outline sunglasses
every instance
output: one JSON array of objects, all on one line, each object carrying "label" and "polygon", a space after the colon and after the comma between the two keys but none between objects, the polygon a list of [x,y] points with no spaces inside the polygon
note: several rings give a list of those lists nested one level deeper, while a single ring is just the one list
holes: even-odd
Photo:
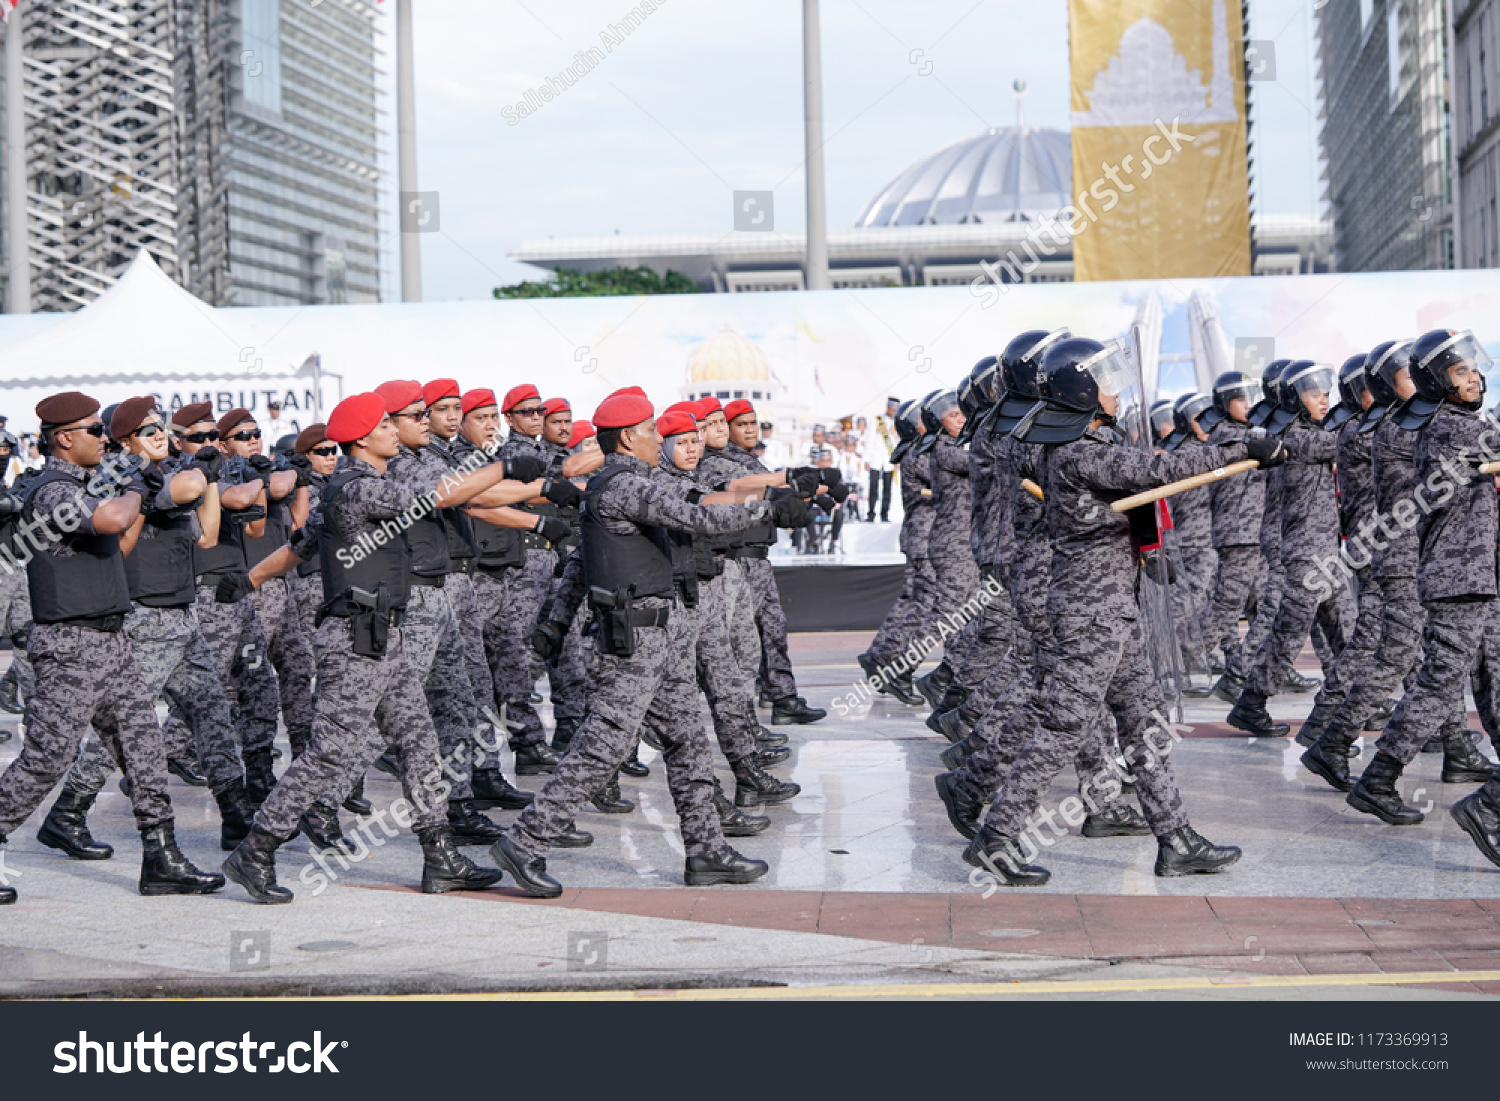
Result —
[{"label": "sunglasses", "polygon": [[542,416],[545,411],[545,406],[540,405],[535,407],[511,409],[511,415],[528,417],[537,416]]},{"label": "sunglasses", "polygon": [[187,434],[182,437],[185,441],[197,444],[203,444],[211,442],[217,442],[221,437],[217,429],[204,432],[198,432]]},{"label": "sunglasses", "polygon": [[164,429],[162,424],[158,423],[145,424],[130,434],[137,437],[148,439],[152,438],[161,433]]},{"label": "sunglasses", "polygon": [[253,440],[258,440],[262,438],[262,432],[258,429],[254,430],[248,430],[232,434],[229,439],[240,442],[247,442]]},{"label": "sunglasses", "polygon": [[429,419],[429,411],[425,409],[419,412],[407,413],[403,412],[392,414],[393,417],[399,418],[403,417],[411,419],[415,421],[420,421]]},{"label": "sunglasses", "polygon": [[101,438],[105,435],[106,429],[102,422],[98,424],[61,429],[56,431],[65,431],[69,432],[80,431],[84,432],[96,438]]},{"label": "sunglasses", "polygon": [[337,454],[338,450],[337,445],[328,445],[313,448],[309,450],[309,454],[317,455],[321,457],[329,457]]}]

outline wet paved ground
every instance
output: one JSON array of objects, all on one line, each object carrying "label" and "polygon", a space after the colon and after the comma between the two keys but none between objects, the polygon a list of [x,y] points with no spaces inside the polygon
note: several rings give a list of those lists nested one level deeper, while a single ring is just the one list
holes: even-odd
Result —
[{"label": "wet paved ground", "polygon": [[[604,987],[901,984],[913,994],[931,984],[1005,981],[1026,996],[1422,997],[1500,994],[1500,870],[1485,862],[1445,812],[1469,788],[1441,785],[1438,755],[1420,756],[1402,783],[1407,801],[1432,810],[1426,823],[1396,830],[1357,813],[1300,766],[1294,742],[1249,739],[1221,723],[1228,707],[1215,699],[1191,705],[1173,761],[1193,824],[1212,840],[1243,846],[1245,858],[1225,875],[1158,881],[1151,838],[1085,840],[1073,829],[1039,857],[1054,875],[1043,889],[995,889],[969,869],[931,784],[946,742],[925,729],[925,712],[879,696],[839,716],[830,701],[849,692],[867,634],[795,635],[793,654],[804,695],[831,714],[817,725],[787,729],[795,756],[776,773],[803,785],[801,797],[768,813],[772,828],[737,847],[773,865],[757,886],[700,890],[683,887],[675,817],[655,753],[642,749],[653,775],[624,785],[638,809],[627,816],[580,815],[597,840],[590,849],[554,851],[549,868],[568,890],[553,903],[525,899],[508,884],[482,894],[428,898],[413,891],[421,855],[406,833],[389,841],[323,889],[304,840],[282,849],[280,875],[300,896],[292,907],[254,907],[235,886],[210,899],[142,899],[133,891],[140,850],[125,798],[111,785],[91,819],[97,835],[118,847],[115,860],[89,864],[68,861],[34,841],[42,810],[10,840],[4,866],[23,901],[0,912],[0,994],[163,991],[466,992]],[[218,864],[217,819],[208,793],[172,781],[180,841],[200,865]],[[1295,724],[1312,705],[1309,693],[1273,699],[1272,713]],[[396,782],[372,772],[368,794],[382,804],[400,795]],[[1048,796],[1053,807],[1073,792],[1069,769]],[[17,752],[15,740],[0,746],[0,768]],[[1348,983],[1331,996],[1317,975]],[[1256,976],[1278,976],[1276,987],[1256,986]]]}]

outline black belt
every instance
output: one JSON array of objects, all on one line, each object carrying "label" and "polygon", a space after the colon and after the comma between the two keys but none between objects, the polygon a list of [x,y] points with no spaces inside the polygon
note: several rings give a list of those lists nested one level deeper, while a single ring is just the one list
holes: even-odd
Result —
[{"label": "black belt", "polygon": [[633,609],[629,612],[630,626],[635,627],[667,627],[671,607],[663,607],[653,609]]},{"label": "black belt", "polygon": [[413,574],[410,578],[410,585],[418,587],[422,587],[443,588],[446,581],[447,575],[429,576],[417,575]]},{"label": "black belt", "polygon": [[462,574],[472,576],[476,568],[476,559],[472,557],[465,558],[450,558],[449,569],[449,574]]},{"label": "black belt", "polygon": [[505,577],[508,571],[519,567],[519,564],[509,565],[488,565],[480,563],[476,567],[476,571],[490,577],[498,579]]},{"label": "black belt", "polygon": [[[316,626],[320,626],[325,619],[335,618],[349,620],[360,614],[364,614],[369,609],[361,609],[345,612],[324,612],[320,610],[316,619]],[[400,627],[404,619],[404,608],[393,608],[388,612],[389,620],[389,627],[393,629]]]},{"label": "black belt", "polygon": [[728,557],[740,559],[764,559],[768,557],[769,548],[761,546],[732,547],[728,552]]},{"label": "black belt", "polygon": [[125,616],[122,612],[110,615],[95,617],[81,617],[57,621],[55,625],[62,626],[79,627],[105,633],[117,633],[122,629]]},{"label": "black belt", "polygon": [[553,546],[551,542],[540,535],[535,533],[523,533],[523,546],[527,549],[552,550]]}]

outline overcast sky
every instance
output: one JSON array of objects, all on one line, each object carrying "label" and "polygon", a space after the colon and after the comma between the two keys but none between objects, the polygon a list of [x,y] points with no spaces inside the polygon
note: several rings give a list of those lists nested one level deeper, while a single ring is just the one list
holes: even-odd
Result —
[{"label": "overcast sky", "polygon": [[[667,0],[565,93],[513,125],[503,112],[591,47],[605,49],[600,35],[631,9],[627,0],[444,0],[415,6],[414,27],[420,188],[440,192],[440,231],[422,237],[426,299],[489,298],[493,287],[542,274],[505,256],[524,239],[605,234],[722,233],[731,229],[733,189],[774,189],[776,227],[796,232],[805,228],[800,0]],[[1015,78],[1027,81],[1026,123],[1068,127],[1067,0],[823,0],[821,8],[827,212],[830,228],[848,227],[866,201],[914,160],[951,142],[1016,120]],[[1256,211],[1311,214],[1320,210],[1312,2],[1253,0],[1250,37],[1273,42],[1277,80],[1255,82],[1252,103]]]}]

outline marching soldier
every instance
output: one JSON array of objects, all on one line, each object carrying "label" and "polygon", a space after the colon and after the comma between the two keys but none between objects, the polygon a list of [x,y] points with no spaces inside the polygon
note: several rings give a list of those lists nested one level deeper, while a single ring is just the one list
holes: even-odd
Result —
[{"label": "marching soldier", "polygon": [[[583,616],[581,606],[555,658],[547,662],[548,676],[554,723],[552,747],[560,751],[565,749],[585,713],[587,677],[582,636]],[[546,400],[541,442],[543,451],[550,458],[554,474],[573,456],[569,443],[572,433],[572,409],[566,398],[555,398]],[[556,516],[568,526],[570,532],[557,546],[553,582],[542,607],[550,603],[567,560],[574,552],[578,543],[579,510],[576,504],[565,505],[554,502]]]}]

